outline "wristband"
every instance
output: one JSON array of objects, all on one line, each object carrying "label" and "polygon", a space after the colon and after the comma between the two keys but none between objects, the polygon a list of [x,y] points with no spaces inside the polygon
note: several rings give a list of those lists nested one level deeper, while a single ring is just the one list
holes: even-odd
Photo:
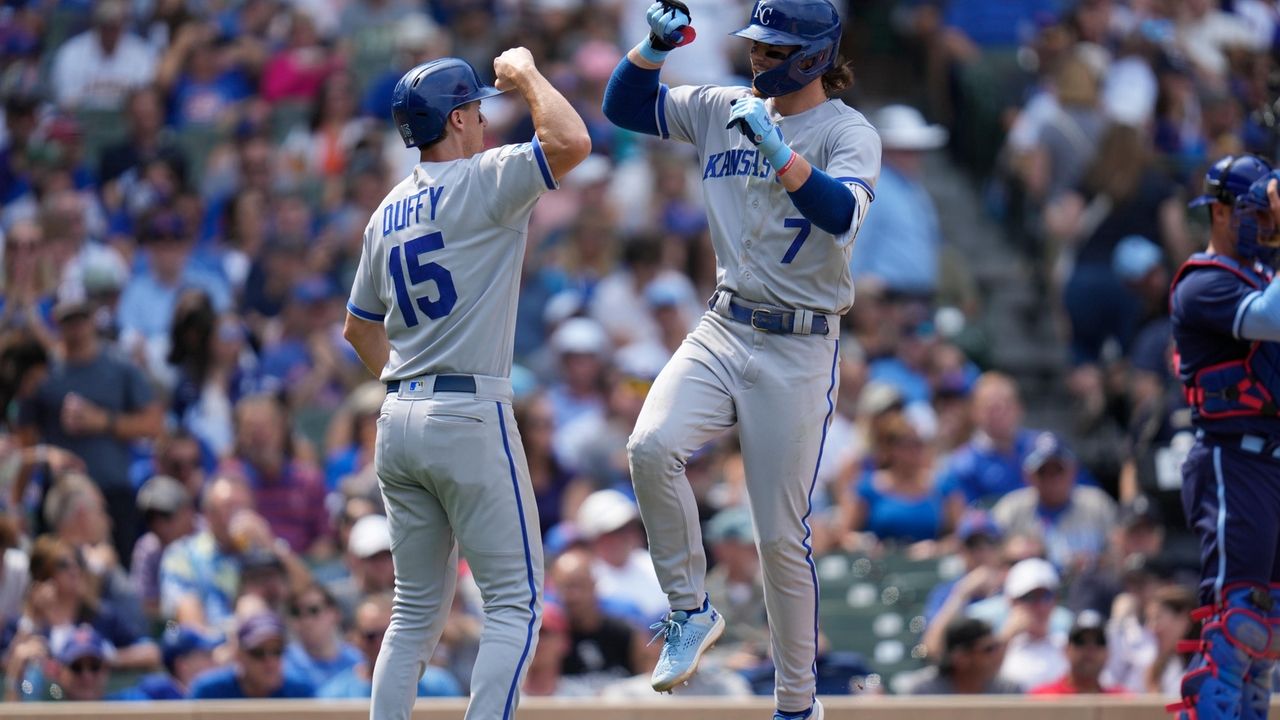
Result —
[{"label": "wristband", "polygon": [[775,173],[777,177],[781,177],[792,168],[799,154],[787,148],[790,153],[790,155],[786,161]]},{"label": "wristband", "polygon": [[639,55],[647,61],[659,65],[665,62],[666,57],[670,54],[670,50],[659,50],[653,47],[650,38],[646,38],[644,41],[637,45],[635,49]]}]

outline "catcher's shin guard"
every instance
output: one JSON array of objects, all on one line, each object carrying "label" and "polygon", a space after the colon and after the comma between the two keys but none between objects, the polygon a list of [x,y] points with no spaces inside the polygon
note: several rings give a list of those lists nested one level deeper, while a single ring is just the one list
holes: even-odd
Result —
[{"label": "catcher's shin guard", "polygon": [[1277,660],[1280,660],[1280,584],[1272,584],[1270,595],[1270,605],[1267,619],[1270,630],[1270,643],[1261,657],[1253,660],[1246,675],[1242,691],[1241,720],[1265,720],[1268,714],[1273,682],[1273,673]]},{"label": "catcher's shin guard", "polygon": [[1246,677],[1254,661],[1263,658],[1268,652],[1272,642],[1269,620],[1271,609],[1271,595],[1265,589],[1250,585],[1238,585],[1226,588],[1221,606],[1202,608],[1193,613],[1193,618],[1206,620],[1199,641],[1179,645],[1180,652],[1193,649],[1199,653],[1182,680],[1182,701],[1168,707],[1181,720],[1236,720],[1240,718]]}]

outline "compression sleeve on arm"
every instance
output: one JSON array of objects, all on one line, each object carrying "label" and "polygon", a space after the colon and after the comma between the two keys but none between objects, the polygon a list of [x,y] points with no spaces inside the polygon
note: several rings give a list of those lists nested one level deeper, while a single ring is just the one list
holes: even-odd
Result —
[{"label": "compression sleeve on arm", "polygon": [[809,177],[797,190],[788,193],[793,203],[803,216],[824,231],[837,236],[841,235],[848,231],[852,224],[856,207],[856,200],[850,189],[819,169],[813,168]]},{"label": "compression sleeve on arm", "polygon": [[616,125],[625,129],[651,135],[660,136],[657,115],[657,104],[660,100],[659,69],[641,69],[624,56],[613,72],[605,89],[602,109],[606,118]]},{"label": "compression sleeve on arm", "polygon": [[1280,342],[1280,282],[1273,281],[1264,290],[1255,292],[1247,296],[1241,301],[1236,326],[1236,335],[1242,339],[1263,341]]}]

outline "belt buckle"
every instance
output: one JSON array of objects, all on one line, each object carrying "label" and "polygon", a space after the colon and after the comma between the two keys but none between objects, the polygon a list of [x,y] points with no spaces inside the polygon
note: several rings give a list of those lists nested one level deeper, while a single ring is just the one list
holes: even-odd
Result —
[{"label": "belt buckle", "polygon": [[765,307],[755,307],[751,312],[751,326],[759,331],[770,333],[778,333],[782,332],[782,315],[777,313],[772,313]]}]

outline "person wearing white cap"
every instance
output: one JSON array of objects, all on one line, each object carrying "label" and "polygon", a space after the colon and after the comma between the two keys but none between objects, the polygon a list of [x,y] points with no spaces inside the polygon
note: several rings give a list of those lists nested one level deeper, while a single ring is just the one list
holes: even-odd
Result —
[{"label": "person wearing white cap", "polygon": [[588,415],[603,416],[605,404],[603,393],[603,376],[610,350],[609,338],[603,327],[596,320],[574,316],[564,321],[551,337],[550,343],[556,354],[561,380],[549,387],[548,396],[552,404],[557,429]]},{"label": "person wearing white cap", "polygon": [[877,188],[876,211],[868,214],[853,248],[850,265],[854,278],[870,275],[880,278],[890,291],[907,295],[929,297],[936,291],[938,282],[938,258],[943,239],[934,202],[920,182],[925,154],[946,145],[949,133],[942,126],[928,123],[917,109],[904,105],[888,105],[874,115],[874,123],[880,135],[883,149],[882,172]]},{"label": "person wearing white cap", "polygon": [[1064,651],[1066,638],[1063,633],[1052,631],[1052,621],[1060,583],[1059,575],[1051,564],[1041,558],[1030,558],[1016,563],[1009,571],[1004,584],[1004,597],[1008,603],[1007,618],[999,631],[1000,638],[1006,642],[1006,651],[999,675],[1001,679],[1015,683],[1026,689],[1057,680],[1070,669]]},{"label": "person wearing white cap", "polygon": [[391,554],[391,542],[390,529],[385,515],[374,513],[359,518],[351,527],[346,548],[346,562],[350,572],[349,576],[326,586],[332,593],[345,618],[350,619],[361,599],[375,594],[389,592],[394,589],[394,567]]},{"label": "person wearing white cap", "polygon": [[603,602],[612,600],[634,606],[642,618],[655,619],[665,615],[668,609],[668,599],[659,582],[649,552],[643,548],[638,525],[639,511],[634,501],[620,491],[607,489],[594,492],[583,501],[576,518],[577,531],[590,545],[594,558],[592,569],[596,579],[596,592]]}]

